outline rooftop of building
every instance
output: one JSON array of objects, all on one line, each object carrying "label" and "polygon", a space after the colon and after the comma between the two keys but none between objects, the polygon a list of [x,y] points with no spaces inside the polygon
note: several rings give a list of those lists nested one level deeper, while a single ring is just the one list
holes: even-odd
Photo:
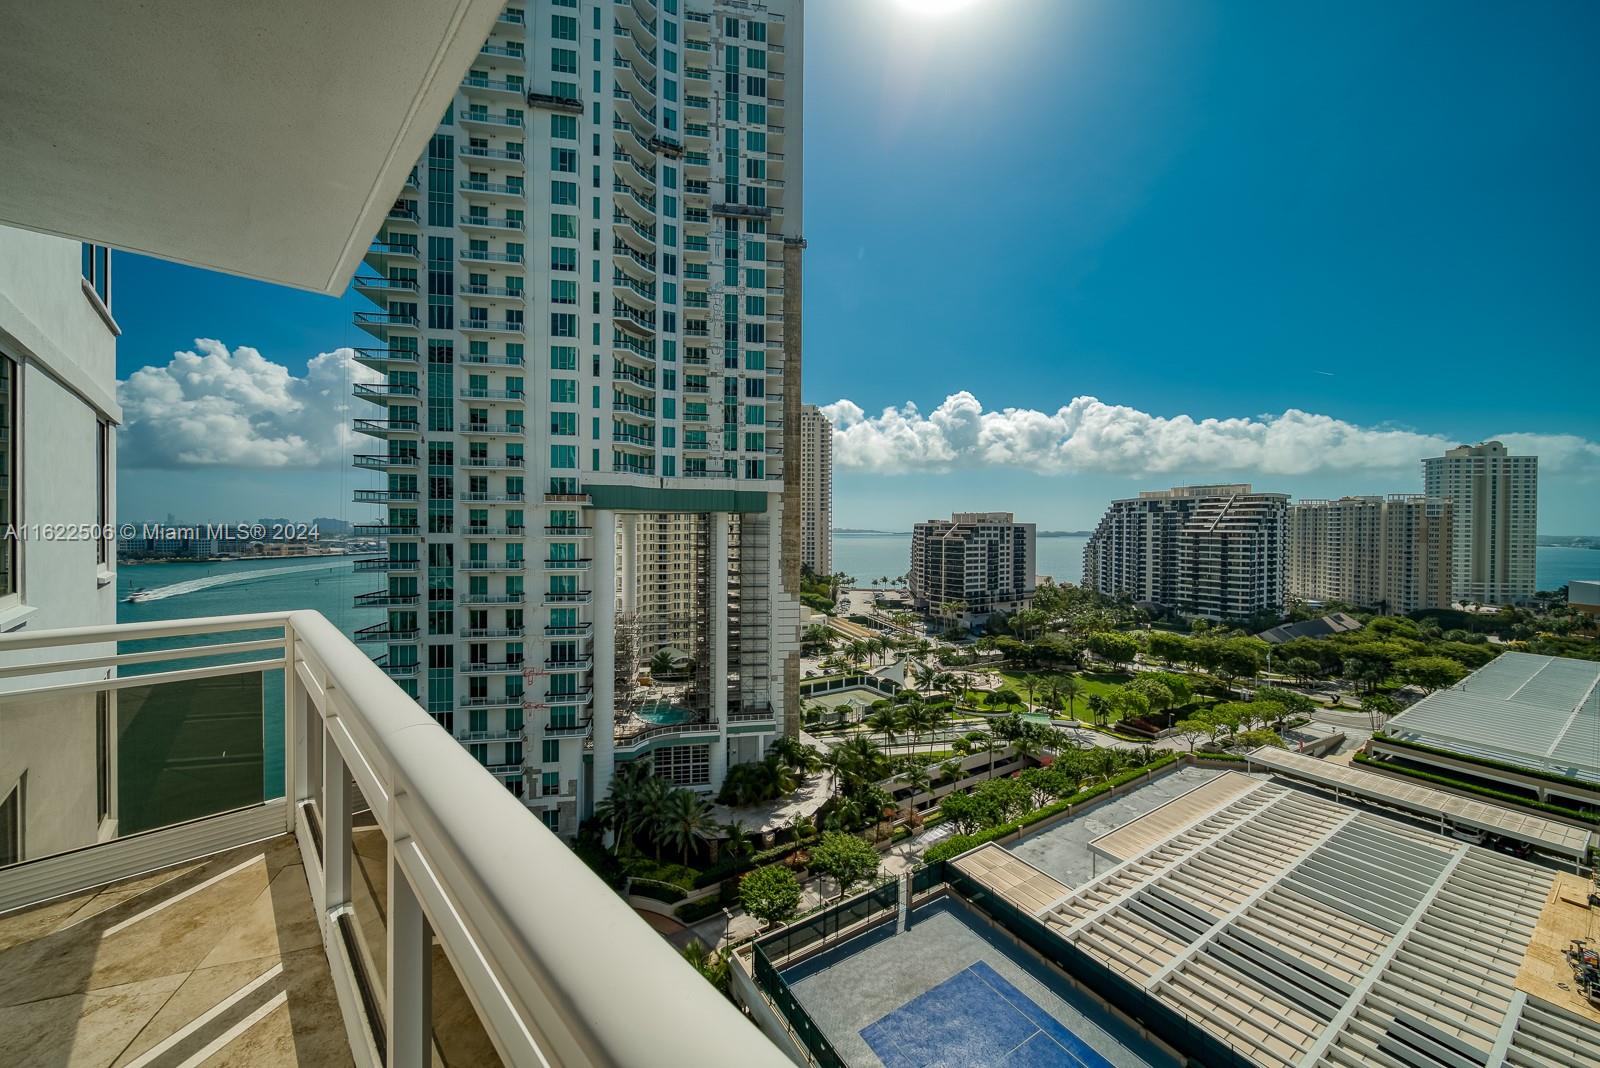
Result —
[{"label": "rooftop of building", "polygon": [[1561,1005],[1517,985],[1557,873],[1547,868],[1421,828],[1408,821],[1349,806],[1274,778],[1222,803],[1039,914],[1053,932],[1142,992],[1255,1064],[1280,1066],[1372,1063],[1428,1068],[1441,1064],[1536,1063],[1548,1035],[1558,1034],[1576,1050],[1592,1045],[1600,1036],[1574,993]]},{"label": "rooftop of building", "polygon": [[920,527],[935,526],[945,527],[966,525],[1015,524],[1014,512],[956,512],[948,519],[931,518],[915,525]]},{"label": "rooftop of building", "polygon": [[1361,629],[1362,625],[1358,619],[1345,613],[1333,613],[1310,620],[1283,624],[1267,629],[1255,636],[1273,645],[1304,637],[1317,638]]},{"label": "rooftop of building", "polygon": [[1386,732],[1398,739],[1569,777],[1600,784],[1600,663],[1508,651],[1449,688],[1433,693],[1388,722]]},{"label": "rooftop of building", "polygon": [[[1394,1068],[1546,1068],[1582,1063],[1600,1040],[1600,1017],[1574,983],[1563,951],[1591,924],[1584,880],[1460,837],[1456,827],[1499,826],[1495,816],[1432,820],[1438,811],[1381,776],[1278,750],[1252,753],[1256,774],[1188,769],[1168,774],[1008,846],[989,843],[761,940],[754,969],[775,968],[841,1064],[1166,1064],[1174,1051],[1197,1062],[1312,1068],[1373,1064]],[[993,1054],[1005,1042],[1026,1053],[1008,1060]],[[1538,818],[1495,809],[1511,825]],[[1141,1037],[1130,1040],[1128,1018],[1142,1024]],[[1353,777],[1323,781],[1321,769]]]},{"label": "rooftop of building", "polygon": [[1137,499],[1193,498],[1206,497],[1247,495],[1253,492],[1251,483],[1237,484],[1209,484],[1175,487],[1163,490],[1141,491]]}]

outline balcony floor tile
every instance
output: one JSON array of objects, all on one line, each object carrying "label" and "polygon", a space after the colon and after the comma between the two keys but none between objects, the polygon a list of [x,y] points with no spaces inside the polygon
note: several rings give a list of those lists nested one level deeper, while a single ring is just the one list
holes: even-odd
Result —
[{"label": "balcony floor tile", "polygon": [[0,1064],[113,1066],[134,1064],[147,1055],[156,1063],[178,1063],[202,1054],[206,1065],[346,1065],[352,1061],[294,838],[285,836],[0,918]]}]

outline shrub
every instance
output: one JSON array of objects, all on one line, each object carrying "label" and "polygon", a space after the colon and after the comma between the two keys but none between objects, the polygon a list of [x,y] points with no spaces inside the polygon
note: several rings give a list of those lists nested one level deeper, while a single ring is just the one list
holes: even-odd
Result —
[{"label": "shrub", "polygon": [[1449,758],[1487,768],[1539,779],[1570,786],[1574,784],[1573,778],[1555,773],[1447,750],[1404,739],[1380,732],[1374,736],[1374,741],[1387,745],[1405,748]]},{"label": "shrub", "polygon": [[1380,768],[1408,777],[1471,793],[1476,795],[1594,825],[1600,826],[1600,813],[1580,811],[1567,807],[1481,786],[1439,774],[1431,773],[1392,762],[1373,758],[1364,753],[1357,752],[1352,755],[1355,762],[1363,765]]},{"label": "shrub", "polygon": [[937,842],[926,850],[923,862],[930,864],[951,859],[980,844],[981,840],[978,835],[955,835]]},{"label": "shrub", "polygon": [[721,911],[723,906],[718,897],[713,896],[682,904],[675,909],[675,917],[684,923],[691,924],[704,919]]},{"label": "shrub", "polygon": [[739,900],[745,911],[768,924],[780,922],[794,915],[801,903],[801,885],[790,870],[780,865],[771,865],[754,870],[743,877],[739,885]]},{"label": "shrub", "polygon": [[970,834],[958,834],[929,847],[924,856],[924,863],[946,860],[977,846],[1008,835],[1083,803],[1126,783],[1167,766],[1180,759],[1177,753],[1167,753],[1148,764],[1126,770],[1108,780],[1029,812],[1017,819],[982,829]]},{"label": "shrub", "polygon": [[687,891],[676,885],[648,880],[634,879],[629,886],[630,894],[649,898],[671,904],[681,901],[687,896]]}]

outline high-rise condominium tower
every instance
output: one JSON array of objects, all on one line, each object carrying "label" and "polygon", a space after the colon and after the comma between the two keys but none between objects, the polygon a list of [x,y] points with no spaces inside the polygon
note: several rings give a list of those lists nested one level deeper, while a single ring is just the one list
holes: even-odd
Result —
[{"label": "high-rise condominium tower", "polygon": [[800,464],[802,487],[801,516],[801,560],[817,575],[832,575],[831,540],[832,506],[832,424],[814,404],[802,407]]},{"label": "high-rise condominium tower", "polygon": [[1459,601],[1495,604],[1513,603],[1531,597],[1536,589],[1536,550],[1538,457],[1510,455],[1502,442],[1490,441],[1451,449],[1442,456],[1423,459],[1425,497],[1451,499],[1452,505],[1451,563],[1453,597]]},{"label": "high-rise condominium tower", "polygon": [[1210,619],[1242,619],[1259,613],[1282,611],[1286,588],[1287,494],[1255,493],[1248,483],[1181,487],[1162,491],[1145,491],[1135,498],[1114,501],[1084,548],[1083,585],[1109,595],[1122,596]]},{"label": "high-rise condominium tower", "polygon": [[1026,607],[1034,595],[1037,540],[1035,524],[1015,522],[1013,513],[996,512],[988,513],[955,513],[950,520],[931,520],[915,524],[912,537],[909,585],[917,609],[964,623],[983,620],[992,613],[1014,611]]},{"label": "high-rise condominium tower", "polygon": [[1421,609],[1447,607],[1451,602],[1450,569],[1451,502],[1417,495],[1343,497],[1337,500],[1300,500],[1289,509],[1289,596],[1306,601],[1336,601],[1401,614]]},{"label": "high-rise condominium tower", "polygon": [[[387,554],[358,564],[387,580],[362,602],[386,608],[387,622],[362,633],[388,671],[555,830],[568,834],[606,793],[617,762],[649,758],[657,773],[679,784],[713,792],[731,763],[754,759],[796,716],[799,477],[784,464],[785,440],[799,426],[802,4],[797,0],[751,4],[718,0],[541,0],[506,7],[366,259],[374,273],[355,282],[382,310],[356,316],[377,341],[359,355],[382,378],[355,391],[380,410],[355,426],[384,444],[356,464],[383,475],[384,486],[356,495],[385,507],[383,520],[363,530],[387,538]],[[673,669],[649,673],[651,659],[671,646]]]}]

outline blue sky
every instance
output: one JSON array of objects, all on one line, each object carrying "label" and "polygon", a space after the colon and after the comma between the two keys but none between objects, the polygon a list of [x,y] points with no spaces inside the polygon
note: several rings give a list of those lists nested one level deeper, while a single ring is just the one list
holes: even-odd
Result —
[{"label": "blue sky", "polygon": [[[1007,508],[1051,528],[1089,527],[1111,497],[1184,481],[1247,477],[1261,487],[1310,496],[1420,489],[1420,458],[1438,444],[1502,435],[1543,455],[1542,532],[1600,532],[1593,368],[1600,341],[1600,143],[1593,135],[1600,77],[1586,50],[1600,32],[1600,6],[1582,3],[1343,3],[979,0],[943,19],[907,15],[897,0],[810,0],[806,43],[805,398],[843,417],[834,514],[837,525],[896,528],[959,508]],[[277,383],[327,422],[338,404],[299,378],[316,355],[365,341],[349,323],[359,297],[336,301],[123,255],[117,269],[121,375],[149,366],[137,411],[151,411],[173,353],[218,338],[230,374],[240,345],[260,351],[251,382],[281,363],[292,380]],[[122,514],[133,517],[208,510],[360,516],[347,491],[372,480],[313,457],[327,452],[308,431],[268,469],[243,456],[125,445]],[[207,388],[192,362],[183,395]],[[262,436],[305,430],[273,422]]]}]

